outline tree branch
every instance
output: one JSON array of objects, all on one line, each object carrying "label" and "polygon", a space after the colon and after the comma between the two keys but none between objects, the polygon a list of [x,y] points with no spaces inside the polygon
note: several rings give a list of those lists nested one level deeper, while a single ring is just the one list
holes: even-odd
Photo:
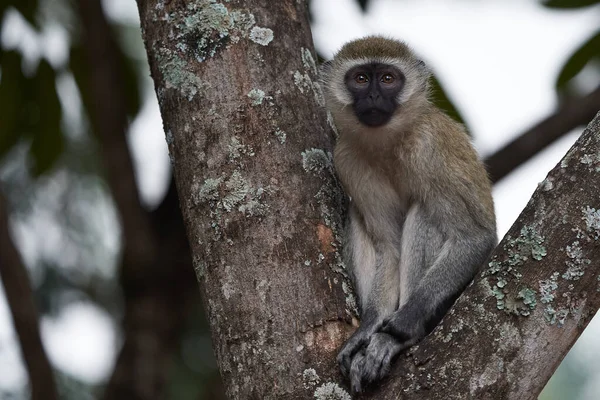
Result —
[{"label": "tree branch", "polygon": [[589,94],[580,98],[569,99],[558,108],[555,113],[543,120],[487,158],[485,163],[492,182],[496,183],[559,138],[577,127],[584,126],[591,120],[600,108],[600,86]]},{"label": "tree branch", "polygon": [[89,67],[91,69],[90,80],[94,101],[92,110],[89,110],[97,128],[95,132],[99,140],[107,180],[122,224],[124,245],[123,257],[131,273],[140,272],[154,259],[157,246],[157,241],[153,234],[150,221],[140,201],[134,174],[133,163],[126,139],[126,134],[128,129],[127,112],[123,90],[125,86],[122,72],[119,68],[120,63],[117,57],[117,48],[102,8],[101,0],[79,0],[78,9],[82,24],[84,45]]},{"label": "tree branch", "polygon": [[375,399],[503,399],[536,399],[555,369],[600,307],[600,156],[600,112],[563,159],[548,175],[474,282],[459,299],[440,326],[417,346],[401,356],[390,379],[376,391],[364,397]]},{"label": "tree branch", "polygon": [[30,381],[32,400],[53,400],[58,398],[52,369],[42,344],[38,324],[38,315],[34,301],[33,291],[30,285],[28,274],[19,254],[10,236],[8,215],[4,198],[0,193],[0,273],[13,322],[20,344],[23,357]]}]

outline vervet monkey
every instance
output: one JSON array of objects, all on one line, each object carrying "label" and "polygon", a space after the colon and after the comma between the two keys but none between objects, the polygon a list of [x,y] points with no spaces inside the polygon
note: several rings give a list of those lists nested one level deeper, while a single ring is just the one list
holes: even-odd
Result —
[{"label": "vervet monkey", "polygon": [[472,279],[497,243],[495,218],[490,182],[463,126],[446,115],[428,100],[429,70],[407,45],[399,41],[373,36],[349,42],[322,69],[322,80],[328,109],[333,116],[339,135],[334,154],[334,164],[344,188],[350,198],[349,216],[346,229],[344,249],[346,265],[351,273],[359,299],[361,324],[339,353],[338,360],[343,374],[350,379],[353,390],[361,391],[364,386],[380,379],[388,373],[393,358],[402,350],[413,345],[433,329]]}]

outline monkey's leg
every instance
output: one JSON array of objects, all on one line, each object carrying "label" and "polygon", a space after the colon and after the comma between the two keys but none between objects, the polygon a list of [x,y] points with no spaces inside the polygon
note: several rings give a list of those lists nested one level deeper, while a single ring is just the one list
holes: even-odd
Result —
[{"label": "monkey's leg", "polygon": [[352,207],[350,211],[346,235],[345,252],[347,266],[352,273],[356,290],[360,300],[361,316],[361,325],[343,347],[338,356],[338,360],[342,374],[348,377],[354,355],[369,343],[370,337],[376,332],[384,317],[389,315],[397,308],[398,294],[399,287],[397,283],[398,277],[397,269],[383,267],[387,264],[390,264],[394,254],[387,254],[377,249],[366,231],[356,209]]},{"label": "monkey's leg", "polygon": [[366,304],[361,313],[361,323],[359,327],[345,344],[338,355],[338,361],[343,374],[349,376],[356,391],[360,391],[360,383],[363,373],[358,371],[362,371],[362,355],[357,361],[355,354],[364,352],[386,317],[391,315],[398,306],[399,288],[399,272],[397,266],[397,259],[394,263],[386,253],[379,255],[373,283]]}]

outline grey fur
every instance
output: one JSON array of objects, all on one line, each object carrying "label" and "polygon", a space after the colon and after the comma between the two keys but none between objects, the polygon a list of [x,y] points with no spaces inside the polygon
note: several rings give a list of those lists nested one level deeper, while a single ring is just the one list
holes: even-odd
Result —
[{"label": "grey fur", "polygon": [[342,373],[350,378],[352,388],[357,391],[387,375],[394,357],[402,350],[416,343],[431,330],[474,276],[496,243],[496,227],[489,180],[463,128],[429,103],[427,96],[428,74],[413,54],[403,46],[397,58],[390,58],[389,48],[405,45],[382,38],[372,37],[347,44],[340,54],[353,54],[346,46],[381,46],[386,52],[385,57],[376,57],[377,62],[384,60],[401,69],[407,78],[406,89],[397,96],[399,106],[391,121],[380,127],[368,127],[359,123],[352,111],[352,96],[343,83],[345,72],[362,62],[370,62],[365,57],[351,58],[335,57],[322,71],[328,107],[334,117],[340,136],[334,155],[336,169],[346,191],[352,199],[346,229],[345,258],[353,277],[361,308],[361,325],[337,355]]}]

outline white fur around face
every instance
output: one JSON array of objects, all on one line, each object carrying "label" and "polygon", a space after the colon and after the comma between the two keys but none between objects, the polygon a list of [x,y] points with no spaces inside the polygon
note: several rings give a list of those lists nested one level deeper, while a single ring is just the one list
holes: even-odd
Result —
[{"label": "white fur around face", "polygon": [[345,83],[345,76],[347,71],[359,65],[374,63],[386,64],[393,66],[401,71],[405,77],[405,84],[403,88],[396,99],[398,104],[402,104],[409,100],[416,92],[423,92],[426,96],[426,89],[429,72],[425,66],[415,59],[405,59],[385,57],[379,58],[363,58],[344,60],[334,60],[323,80],[328,95],[329,101],[333,100],[344,107],[353,104],[354,100]]}]

